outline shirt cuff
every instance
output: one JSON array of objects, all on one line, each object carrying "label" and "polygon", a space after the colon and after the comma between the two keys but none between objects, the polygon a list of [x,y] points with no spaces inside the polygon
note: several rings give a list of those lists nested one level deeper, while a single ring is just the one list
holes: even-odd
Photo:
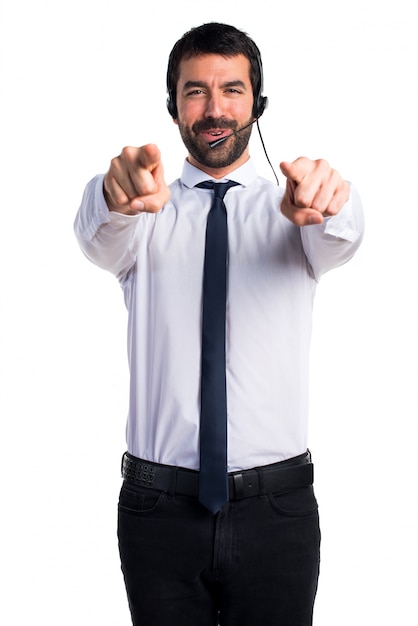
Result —
[{"label": "shirt cuff", "polygon": [[337,215],[325,218],[324,223],[324,234],[353,243],[360,237],[363,230],[361,204],[357,194],[351,185],[349,198]]}]

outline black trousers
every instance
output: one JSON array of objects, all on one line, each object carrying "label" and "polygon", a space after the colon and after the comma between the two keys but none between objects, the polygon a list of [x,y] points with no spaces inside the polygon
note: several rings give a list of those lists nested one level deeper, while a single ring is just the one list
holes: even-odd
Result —
[{"label": "black trousers", "polygon": [[177,495],[140,486],[124,479],[119,499],[118,536],[121,561],[132,619],[134,626],[227,626],[311,626],[319,571],[320,535],[318,509],[312,485],[277,493],[272,492],[231,501],[214,517],[193,497]]}]

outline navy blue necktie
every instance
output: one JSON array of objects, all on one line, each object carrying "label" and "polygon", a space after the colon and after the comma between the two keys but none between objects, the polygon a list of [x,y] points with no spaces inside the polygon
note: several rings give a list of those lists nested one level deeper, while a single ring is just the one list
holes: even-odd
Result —
[{"label": "navy blue necktie", "polygon": [[232,181],[221,183],[207,181],[196,186],[214,189],[213,203],[207,221],[203,285],[202,348],[201,377],[200,457],[199,501],[214,514],[228,501],[227,453],[227,416],[225,354],[225,332],[227,273],[227,257],[228,241],[226,208],[223,199],[229,187],[239,184]]}]

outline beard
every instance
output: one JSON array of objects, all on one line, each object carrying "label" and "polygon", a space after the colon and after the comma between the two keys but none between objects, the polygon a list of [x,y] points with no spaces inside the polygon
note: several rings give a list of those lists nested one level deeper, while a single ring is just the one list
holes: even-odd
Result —
[{"label": "beard", "polygon": [[[204,166],[212,168],[223,168],[229,166],[239,159],[247,147],[252,131],[252,118],[242,126],[250,125],[248,127],[227,139],[214,148],[210,148],[209,143],[200,136],[200,132],[214,128],[222,129],[229,128],[234,132],[238,127],[237,121],[226,120],[222,118],[207,118],[196,122],[190,128],[178,120],[179,131],[184,144],[192,157],[199,163]],[[215,135],[213,140],[216,141]]]}]

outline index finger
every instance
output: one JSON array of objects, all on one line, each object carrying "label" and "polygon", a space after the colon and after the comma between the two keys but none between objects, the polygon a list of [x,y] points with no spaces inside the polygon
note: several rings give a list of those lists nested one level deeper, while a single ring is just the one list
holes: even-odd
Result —
[{"label": "index finger", "polygon": [[138,149],[134,159],[130,164],[129,170],[129,178],[133,188],[135,190],[134,197],[152,194],[157,192],[160,174],[162,167],[160,149],[154,144],[148,144]]},{"label": "index finger", "polygon": [[280,163],[280,168],[282,172],[286,178],[292,180],[298,184],[309,174],[311,173],[314,168],[314,162],[309,159],[305,157],[298,157],[295,161],[291,162],[284,161]]},{"label": "index finger", "polygon": [[139,165],[144,168],[151,172],[161,163],[161,154],[159,148],[154,144],[146,144],[140,148],[139,159]]}]

